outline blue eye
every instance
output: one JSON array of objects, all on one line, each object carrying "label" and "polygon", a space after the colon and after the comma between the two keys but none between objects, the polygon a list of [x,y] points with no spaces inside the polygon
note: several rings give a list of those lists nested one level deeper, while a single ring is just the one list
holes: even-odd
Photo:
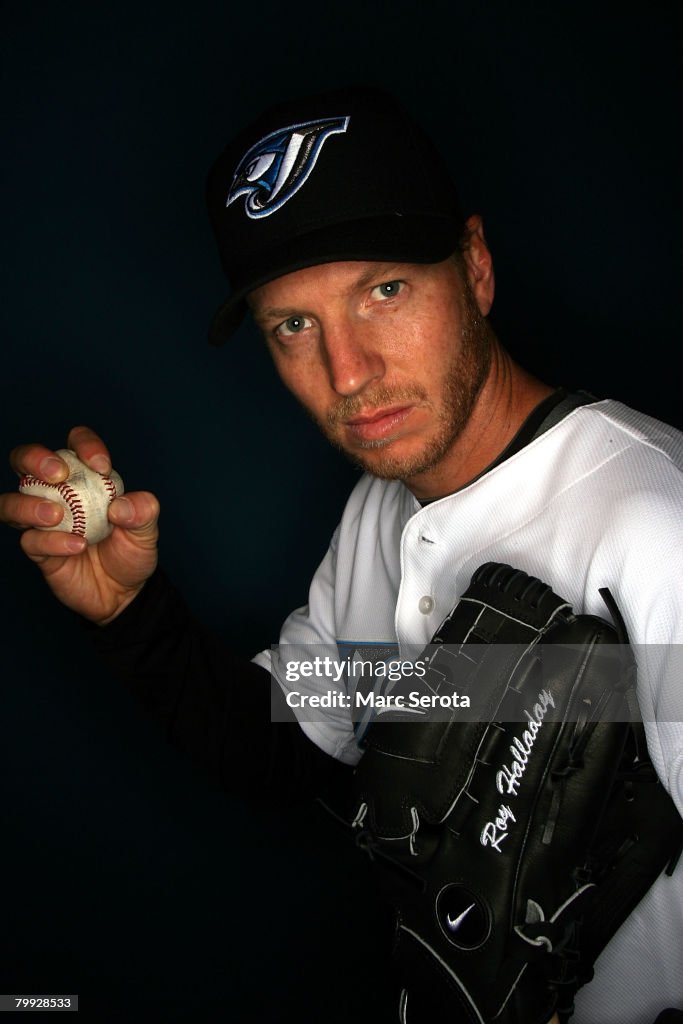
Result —
[{"label": "blue eye", "polygon": [[311,325],[311,321],[307,318],[302,316],[295,315],[290,317],[277,326],[276,333],[281,336],[289,337],[299,333]]},{"label": "blue eye", "polygon": [[373,297],[384,299],[394,298],[402,290],[404,283],[398,280],[384,282],[372,289],[372,293]]}]

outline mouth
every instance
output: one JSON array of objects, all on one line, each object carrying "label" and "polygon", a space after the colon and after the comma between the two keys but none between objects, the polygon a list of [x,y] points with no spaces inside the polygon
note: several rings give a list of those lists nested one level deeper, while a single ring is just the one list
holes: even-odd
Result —
[{"label": "mouth", "polygon": [[346,428],[359,442],[366,443],[385,439],[399,426],[404,422],[413,410],[413,405],[401,405],[383,408],[354,416],[345,421]]}]

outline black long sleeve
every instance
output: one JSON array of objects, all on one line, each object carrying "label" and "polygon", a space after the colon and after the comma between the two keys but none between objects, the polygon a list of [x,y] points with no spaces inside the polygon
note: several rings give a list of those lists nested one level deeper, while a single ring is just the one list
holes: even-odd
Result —
[{"label": "black long sleeve", "polygon": [[[138,596],[115,621],[104,627],[90,627],[88,631],[94,645],[115,676],[120,677],[148,714],[159,722],[168,740],[199,763],[229,792],[288,803],[318,796],[336,803],[350,777],[351,769],[326,754],[307,738],[284,701],[280,688],[266,670],[231,652],[225,644],[198,622],[161,569],[156,571]],[[271,722],[271,699],[277,702],[289,721]]]}]

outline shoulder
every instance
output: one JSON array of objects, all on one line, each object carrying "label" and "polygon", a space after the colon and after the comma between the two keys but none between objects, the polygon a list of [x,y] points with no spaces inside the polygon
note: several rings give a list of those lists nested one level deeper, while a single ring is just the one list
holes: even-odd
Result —
[{"label": "shoulder", "polygon": [[588,441],[612,443],[620,453],[628,453],[628,457],[645,472],[656,470],[662,472],[668,469],[673,478],[683,478],[683,433],[674,427],[614,400],[607,399],[578,408],[568,419],[575,418],[578,429],[584,433]]},{"label": "shoulder", "polygon": [[521,456],[518,469],[525,471],[533,489],[539,491],[544,501],[563,506],[572,503],[586,514],[599,510],[613,523],[619,519],[631,527],[644,526],[655,518],[678,518],[683,500],[683,434],[675,428],[613,400],[602,400],[576,409],[530,444]]},{"label": "shoulder", "polygon": [[655,530],[673,531],[678,540],[683,496],[683,434],[675,428],[615,401],[607,400],[584,408],[587,443],[594,446],[595,464],[604,471],[597,473],[596,480],[604,480],[603,499],[609,504],[613,520],[631,528],[638,528],[643,542],[649,537],[656,544]]}]

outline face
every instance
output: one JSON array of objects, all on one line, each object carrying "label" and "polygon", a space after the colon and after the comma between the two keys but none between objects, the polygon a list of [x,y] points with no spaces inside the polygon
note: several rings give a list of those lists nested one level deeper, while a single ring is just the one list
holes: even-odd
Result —
[{"label": "face", "polygon": [[250,297],[251,309],[266,339],[280,376],[332,443],[373,475],[410,481],[428,474],[453,455],[454,447],[466,427],[490,368],[492,335],[459,265],[450,260],[430,265],[344,262],[321,265],[289,274],[257,289]]}]

